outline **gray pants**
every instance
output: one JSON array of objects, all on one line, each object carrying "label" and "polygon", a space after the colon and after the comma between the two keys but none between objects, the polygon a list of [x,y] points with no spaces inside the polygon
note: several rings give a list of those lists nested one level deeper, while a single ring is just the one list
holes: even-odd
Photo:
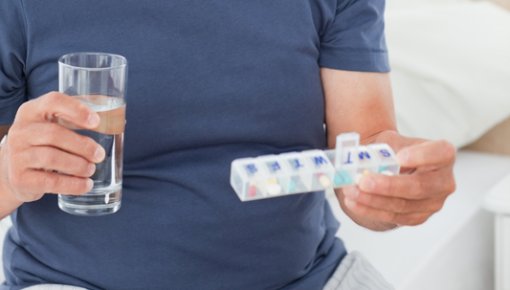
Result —
[{"label": "gray pants", "polygon": [[390,285],[374,267],[358,252],[352,252],[345,257],[325,286],[323,290],[394,290],[394,287]]},{"label": "gray pants", "polygon": [[[325,286],[323,290],[395,290],[382,276],[360,253],[352,252],[346,256],[342,262],[337,268],[332,276]],[[37,285],[26,288],[23,290],[87,290],[84,288],[64,285],[50,284],[46,284],[42,285]]]}]

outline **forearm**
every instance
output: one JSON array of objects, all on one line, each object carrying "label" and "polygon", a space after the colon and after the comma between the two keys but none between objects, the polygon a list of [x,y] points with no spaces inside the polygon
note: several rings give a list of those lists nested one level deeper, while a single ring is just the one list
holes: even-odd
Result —
[{"label": "forearm", "polygon": [[392,95],[390,82],[388,74],[378,73],[372,73],[352,72],[326,69],[322,69],[321,74],[325,96],[326,124],[328,143],[328,147],[334,147],[337,134],[353,131],[360,133],[362,143],[373,143],[381,132],[390,131],[396,132],[396,127]]},{"label": "forearm", "polygon": [[[11,192],[7,185],[7,181],[0,178],[0,219],[4,218],[11,213],[23,203],[17,200]],[[2,166],[2,160],[4,160],[4,156],[5,150],[0,146],[0,176],[6,176],[1,171],[4,170],[4,166]],[[0,126],[0,138],[1,140],[5,134],[6,136],[9,126]]]},{"label": "forearm", "polygon": [[[328,144],[330,148],[334,148],[337,135],[344,132],[359,132],[363,144],[378,142],[385,136],[397,134],[390,81],[388,74],[342,71],[323,68],[321,74],[325,98],[326,124]],[[342,190],[336,190],[338,199],[343,210],[357,223],[374,230],[383,230],[392,229],[394,225],[378,222],[353,213],[345,205]]]}]

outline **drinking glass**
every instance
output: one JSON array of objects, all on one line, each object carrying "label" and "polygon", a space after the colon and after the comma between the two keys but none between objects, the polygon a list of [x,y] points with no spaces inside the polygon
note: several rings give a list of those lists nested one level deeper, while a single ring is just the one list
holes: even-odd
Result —
[{"label": "drinking glass", "polygon": [[76,98],[97,112],[101,120],[99,126],[93,130],[86,130],[74,127],[63,120],[57,120],[63,125],[93,139],[105,149],[106,157],[101,163],[96,164],[96,171],[91,178],[94,183],[92,190],[81,196],[59,194],[58,199],[59,208],[68,213],[76,215],[92,216],[116,213],[121,207],[122,187],[122,170],[123,142],[125,123],[125,113],[126,109],[125,98],[127,75],[127,60],[122,56],[114,54],[89,52],[76,53],[66,54],[59,59],[59,91],[63,93]]}]

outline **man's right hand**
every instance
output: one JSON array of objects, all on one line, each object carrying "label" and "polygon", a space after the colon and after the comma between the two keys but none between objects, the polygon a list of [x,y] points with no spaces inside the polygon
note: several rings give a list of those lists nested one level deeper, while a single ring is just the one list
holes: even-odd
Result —
[{"label": "man's right hand", "polygon": [[70,123],[77,127],[85,129],[94,129],[99,125],[100,121],[98,114],[76,99],[57,92],[52,92],[33,100],[26,102],[19,108],[13,124],[10,128],[7,140],[0,150],[0,193],[10,195],[20,202],[28,202],[40,199],[46,193],[54,193],[74,195],[82,194],[91,190],[93,183],[90,178],[95,171],[95,163],[101,162],[105,156],[105,152],[102,147],[89,137],[83,136],[57,123],[57,120],[62,120],[66,123]]}]

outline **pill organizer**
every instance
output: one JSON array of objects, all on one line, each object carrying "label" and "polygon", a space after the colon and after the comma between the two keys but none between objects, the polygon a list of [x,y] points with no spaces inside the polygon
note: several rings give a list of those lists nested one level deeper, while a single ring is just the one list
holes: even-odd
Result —
[{"label": "pill organizer", "polygon": [[251,158],[243,158],[234,160],[231,165],[231,174],[230,181],[231,185],[241,201],[248,201],[294,194],[326,190],[330,188],[339,188],[354,184],[363,174],[378,173],[386,175],[399,175],[400,168],[394,152],[388,144],[371,144],[363,147],[359,143],[360,138],[358,133],[345,133],[337,136],[335,149],[329,150],[310,150],[272,155],[267,155]]}]

